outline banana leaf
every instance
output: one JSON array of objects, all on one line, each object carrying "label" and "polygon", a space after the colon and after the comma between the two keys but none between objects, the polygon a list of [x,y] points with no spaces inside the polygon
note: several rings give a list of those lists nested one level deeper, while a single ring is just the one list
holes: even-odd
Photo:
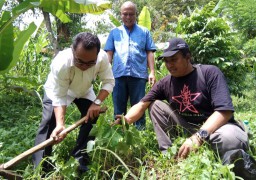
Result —
[{"label": "banana leaf", "polygon": [[149,30],[151,30],[151,20],[150,13],[147,7],[145,6],[144,6],[138,18],[138,24],[145,27]]}]

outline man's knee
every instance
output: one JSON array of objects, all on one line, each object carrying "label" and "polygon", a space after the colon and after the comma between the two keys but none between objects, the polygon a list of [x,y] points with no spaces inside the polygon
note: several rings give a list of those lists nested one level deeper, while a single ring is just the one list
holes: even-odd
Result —
[{"label": "man's knee", "polygon": [[237,149],[244,149],[244,150],[248,149],[248,137],[246,133],[241,129],[237,126],[232,124],[226,124],[214,132],[210,137],[210,141],[213,148],[214,149],[221,155],[222,155],[227,151]]},{"label": "man's knee", "polygon": [[163,109],[164,108],[160,108],[164,105],[167,105],[165,103],[159,100],[156,100],[150,104],[149,108],[149,112],[154,111],[158,111]]}]

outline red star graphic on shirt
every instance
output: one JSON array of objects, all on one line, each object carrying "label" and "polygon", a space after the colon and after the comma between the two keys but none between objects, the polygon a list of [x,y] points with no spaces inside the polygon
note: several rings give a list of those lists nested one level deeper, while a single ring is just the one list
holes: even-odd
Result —
[{"label": "red star graphic on shirt", "polygon": [[178,96],[173,96],[172,99],[180,104],[180,111],[183,112],[186,110],[188,110],[194,113],[199,113],[195,107],[193,106],[191,102],[196,100],[197,98],[201,93],[191,93],[187,85],[184,85],[184,87],[182,91],[181,89],[181,94]]}]

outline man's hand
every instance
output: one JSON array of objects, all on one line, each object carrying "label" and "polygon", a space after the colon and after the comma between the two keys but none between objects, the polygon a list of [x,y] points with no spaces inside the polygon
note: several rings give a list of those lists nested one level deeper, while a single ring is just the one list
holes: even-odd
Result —
[{"label": "man's hand", "polygon": [[155,84],[156,80],[154,73],[150,73],[148,78],[148,82],[151,87]]},{"label": "man's hand", "polygon": [[122,117],[124,116],[120,115],[116,115],[115,117],[115,121],[110,125],[112,126],[119,125],[117,124],[121,125],[122,124],[121,120],[122,122]]},{"label": "man's hand", "polygon": [[100,106],[93,103],[92,104],[89,108],[86,115],[85,122],[86,123],[89,121],[87,120],[92,120],[97,117],[99,116],[101,108]]},{"label": "man's hand", "polygon": [[65,128],[65,126],[63,125],[57,125],[53,131],[50,137],[52,137],[55,141],[56,144],[60,142],[65,138],[67,134],[65,133],[66,134],[61,134],[60,136],[60,134]]},{"label": "man's hand", "polygon": [[178,157],[177,158],[185,159],[189,154],[191,151],[195,151],[199,148],[198,147],[202,145],[202,142],[195,134],[193,135],[189,138],[186,139],[186,140],[180,148],[178,153]]}]

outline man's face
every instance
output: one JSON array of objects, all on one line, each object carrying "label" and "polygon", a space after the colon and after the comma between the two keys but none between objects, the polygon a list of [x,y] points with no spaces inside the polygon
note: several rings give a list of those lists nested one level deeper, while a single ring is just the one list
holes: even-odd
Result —
[{"label": "man's face", "polygon": [[75,66],[81,70],[84,71],[90,68],[96,64],[97,60],[97,49],[96,47],[92,49],[88,50],[84,49],[82,46],[82,44],[79,44],[76,50],[73,50],[74,62]]},{"label": "man's face", "polygon": [[128,27],[128,29],[132,29],[132,28],[136,21],[136,11],[134,7],[130,5],[127,5],[121,8],[121,18],[124,24],[124,25]]},{"label": "man's face", "polygon": [[170,57],[164,57],[164,59],[163,59],[168,70],[172,76],[177,77],[181,77],[186,75],[191,72],[191,65],[190,61],[189,56],[185,57],[183,57],[182,53],[179,51],[174,55]]}]

